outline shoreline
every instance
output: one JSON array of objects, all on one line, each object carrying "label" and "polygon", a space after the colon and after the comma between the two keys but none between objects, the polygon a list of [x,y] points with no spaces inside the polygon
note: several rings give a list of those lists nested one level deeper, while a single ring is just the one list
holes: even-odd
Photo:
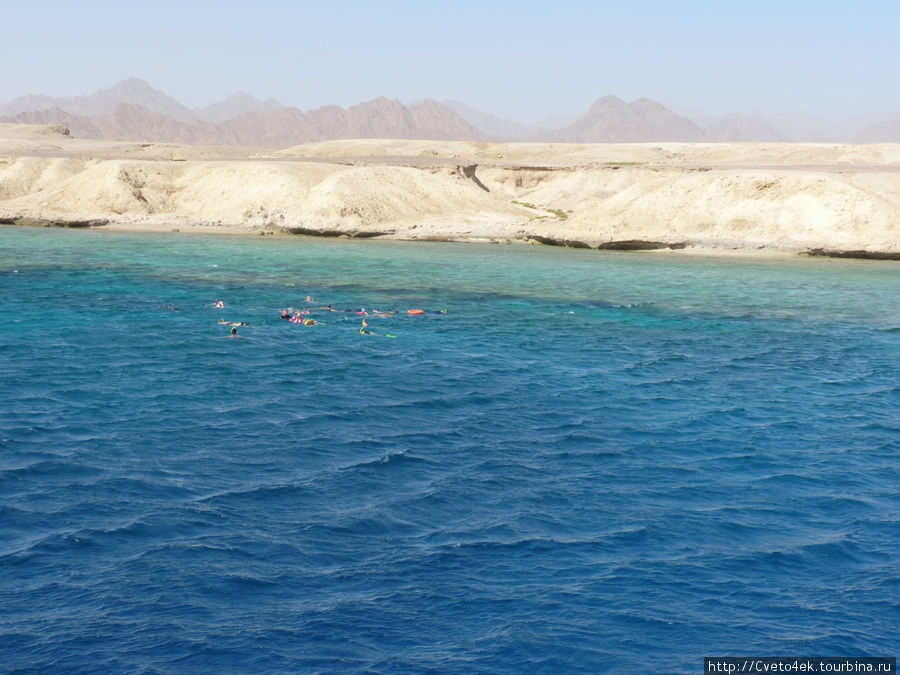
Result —
[{"label": "shoreline", "polygon": [[489,238],[410,238],[388,235],[373,237],[355,237],[347,234],[333,235],[323,235],[312,232],[294,233],[284,230],[252,230],[242,226],[195,223],[182,223],[177,226],[146,223],[71,221],[23,219],[14,222],[9,218],[0,218],[0,226],[42,229],[76,229],[122,233],[145,234],[188,234],[239,237],[251,237],[266,236],[287,239],[308,237],[318,239],[394,241],[412,243],[446,243],[521,246],[546,246],[550,248],[567,248],[605,253],[639,254],[646,253],[698,257],[768,259],[824,258],[833,259],[891,261],[900,261],[900,252],[862,251],[847,251],[820,249],[792,250],[761,246],[750,247],[742,246],[706,246],[695,244],[641,246],[642,242],[635,242],[635,247],[619,246],[566,246],[562,244],[542,242],[535,239],[509,239],[502,241]]}]

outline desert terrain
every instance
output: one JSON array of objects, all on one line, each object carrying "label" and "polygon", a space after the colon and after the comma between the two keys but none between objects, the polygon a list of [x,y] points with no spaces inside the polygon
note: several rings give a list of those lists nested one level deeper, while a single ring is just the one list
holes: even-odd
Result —
[{"label": "desert terrain", "polygon": [[6,224],[104,227],[108,229],[280,234],[551,244],[585,248],[656,248],[827,253],[900,258],[900,144],[678,143],[596,144],[443,142],[365,139],[311,143],[276,151],[237,147],[89,140],[72,137],[64,126],[0,124],[0,221]]}]

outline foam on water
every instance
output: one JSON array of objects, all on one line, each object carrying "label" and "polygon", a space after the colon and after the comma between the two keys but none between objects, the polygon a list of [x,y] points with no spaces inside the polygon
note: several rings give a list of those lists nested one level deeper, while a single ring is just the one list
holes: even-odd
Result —
[{"label": "foam on water", "polygon": [[[665,663],[666,672],[697,672],[706,654],[896,655],[898,648],[900,384],[900,277],[895,263],[813,260],[743,260],[491,246],[131,235],[101,232],[0,229],[0,377],[0,660],[8,670],[193,671],[553,672],[640,671]],[[375,335],[360,335],[356,313],[317,314],[317,326],[300,327],[278,319],[281,307],[302,306],[307,295],[339,308],[423,308],[427,316],[368,320]],[[233,341],[217,319],[248,322]]]}]

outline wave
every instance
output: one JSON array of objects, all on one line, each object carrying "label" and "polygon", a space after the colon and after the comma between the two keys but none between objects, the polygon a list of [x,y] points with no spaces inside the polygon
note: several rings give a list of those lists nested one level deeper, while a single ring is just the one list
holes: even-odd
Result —
[{"label": "wave", "polygon": [[395,466],[413,463],[428,462],[425,458],[414,455],[406,450],[401,450],[381,455],[380,457],[362,461],[342,467],[341,470],[345,471],[373,467],[378,467]]}]

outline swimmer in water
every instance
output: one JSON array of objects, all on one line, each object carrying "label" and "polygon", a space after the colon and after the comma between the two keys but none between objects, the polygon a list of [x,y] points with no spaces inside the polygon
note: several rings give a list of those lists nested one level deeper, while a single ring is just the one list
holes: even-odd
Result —
[{"label": "swimmer in water", "polygon": [[230,337],[234,338],[238,337],[237,332],[237,327],[232,325]]},{"label": "swimmer in water", "polygon": [[215,308],[224,308],[224,302],[220,299],[216,299],[214,303]]}]

